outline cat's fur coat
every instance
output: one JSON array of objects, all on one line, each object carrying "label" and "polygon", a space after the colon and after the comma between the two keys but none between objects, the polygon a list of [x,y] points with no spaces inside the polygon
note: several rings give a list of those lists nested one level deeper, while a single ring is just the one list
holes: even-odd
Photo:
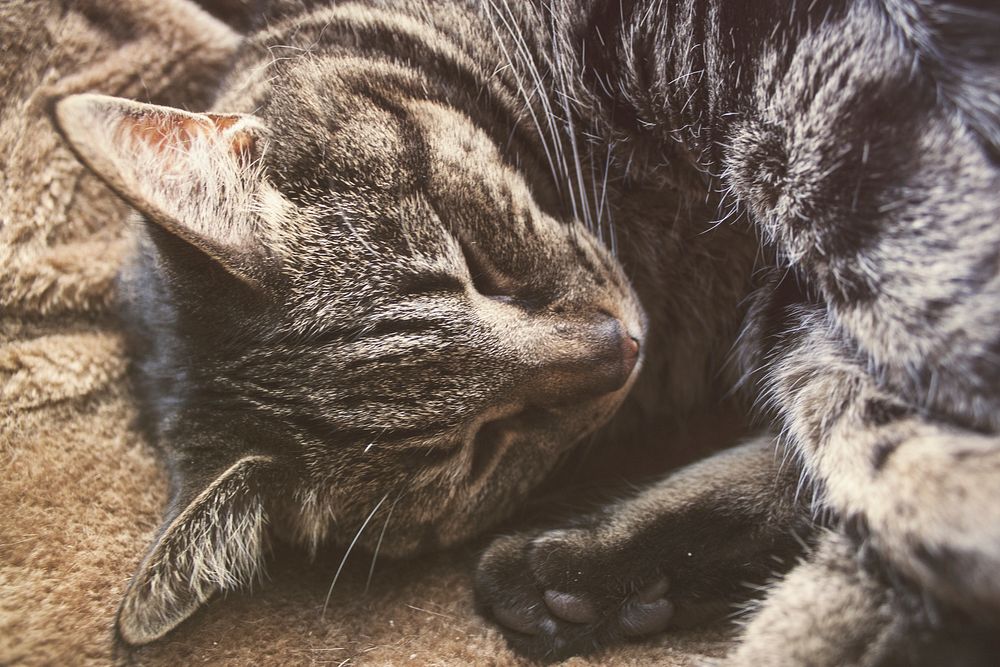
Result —
[{"label": "cat's fur coat", "polygon": [[[496,3],[404,2],[345,3],[304,13],[298,2],[274,3],[267,27],[250,38],[212,116],[181,114],[94,97],[69,99],[56,110],[64,131],[84,159],[153,221],[127,285],[149,350],[140,351],[153,421],[176,476],[176,495],[166,525],[123,602],[119,629],[130,642],[154,640],[186,617],[208,594],[251,577],[270,521],[310,545],[330,536],[401,554],[454,542],[507,514],[568,449],[624,403],[606,437],[648,437],[663,417],[678,419],[739,383],[771,409],[810,489],[797,495],[798,469],[778,466],[766,438],[704,463],[560,530],[524,533],[501,539],[486,553],[479,574],[481,603],[523,650],[550,657],[657,630],[730,599],[741,578],[758,579],[770,569],[765,553],[794,551],[792,535],[818,509],[851,537],[824,532],[808,572],[847,572],[837,589],[886,599],[858,610],[850,632],[816,633],[813,615],[783,626],[772,621],[805,575],[793,574],[776,592],[732,660],[752,664],[765,650],[769,664],[873,664],[895,655],[928,624],[907,608],[915,589],[973,627],[992,628],[1000,612],[1000,508],[991,498],[1000,470],[996,439],[1000,324],[997,30],[1000,12],[983,4],[937,5],[916,0],[813,3],[611,2]],[[623,374],[609,351],[630,336],[641,340],[641,376]],[[858,542],[875,554],[873,569],[901,582],[888,590],[852,561]],[[396,515],[392,530],[360,532],[372,519]]]}]

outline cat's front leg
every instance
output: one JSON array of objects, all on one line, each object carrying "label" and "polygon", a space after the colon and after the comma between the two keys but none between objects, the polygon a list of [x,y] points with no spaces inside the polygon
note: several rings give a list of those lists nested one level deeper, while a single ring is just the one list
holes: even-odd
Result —
[{"label": "cat's front leg", "polygon": [[892,592],[859,565],[858,548],[840,533],[823,530],[811,555],[770,589],[766,599],[743,630],[740,643],[720,664],[726,667],[858,667],[878,664],[891,655],[895,637],[901,634],[901,620],[891,603]]},{"label": "cat's front leg", "polygon": [[803,316],[771,371],[772,403],[777,406],[791,444],[796,448],[806,471],[817,480],[822,503],[842,518],[849,532],[869,543],[896,569],[943,601],[990,623],[1000,622],[1000,502],[996,501],[1000,482],[1000,438],[936,420],[884,390],[868,370],[865,357],[836,334],[822,310]]},{"label": "cat's front leg", "polygon": [[691,625],[732,610],[730,605],[753,594],[749,582],[760,582],[785,566],[810,528],[807,515],[794,497],[797,473],[792,466],[779,466],[772,438],[764,437],[686,468],[635,495],[557,527],[498,538],[483,555],[476,574],[476,599],[482,612],[501,626],[510,643],[520,652],[547,660],[587,652],[625,639],[656,634],[669,627]]},{"label": "cat's front leg", "polygon": [[956,616],[941,619],[917,592],[889,587],[880,571],[866,566],[868,550],[861,549],[842,533],[823,530],[807,559],[771,587],[765,601],[743,629],[740,642],[730,655],[718,663],[719,667],[941,667],[994,667],[1000,647],[1000,640],[992,630]]}]

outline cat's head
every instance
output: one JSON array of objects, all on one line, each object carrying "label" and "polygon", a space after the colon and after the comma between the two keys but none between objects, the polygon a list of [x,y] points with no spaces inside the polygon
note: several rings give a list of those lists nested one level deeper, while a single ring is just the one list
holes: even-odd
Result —
[{"label": "cat's head", "polygon": [[556,218],[539,208],[532,187],[491,138],[455,109],[415,97],[384,98],[316,78],[273,91],[268,103],[251,114],[195,114],[95,95],[72,96],[56,105],[57,122],[81,159],[144,215],[137,262],[123,285],[151,341],[143,365],[176,490],[163,527],[126,594],[119,616],[119,633],[129,643],[151,642],[188,616],[213,592],[245,582],[256,569],[267,533],[275,530],[311,545],[329,538],[398,556],[455,543],[493,524],[511,511],[570,448],[608,420],[628,391],[641,360],[646,321],[618,262],[578,221]]}]

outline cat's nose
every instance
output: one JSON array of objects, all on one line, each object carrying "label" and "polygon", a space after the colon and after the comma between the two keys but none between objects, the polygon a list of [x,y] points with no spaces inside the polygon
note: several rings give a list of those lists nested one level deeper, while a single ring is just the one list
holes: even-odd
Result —
[{"label": "cat's nose", "polygon": [[605,343],[610,364],[607,370],[610,374],[606,381],[615,387],[611,391],[619,389],[628,381],[638,361],[640,349],[638,340],[632,336],[620,324]]},{"label": "cat's nose", "polygon": [[624,370],[626,379],[630,376],[638,360],[640,348],[638,339],[630,335],[625,335],[622,340]]},{"label": "cat's nose", "polygon": [[525,382],[525,401],[542,406],[554,406],[576,403],[616,391],[625,386],[633,372],[640,356],[640,343],[617,318],[601,313],[582,321],[555,324],[553,335],[537,347],[538,357]]}]

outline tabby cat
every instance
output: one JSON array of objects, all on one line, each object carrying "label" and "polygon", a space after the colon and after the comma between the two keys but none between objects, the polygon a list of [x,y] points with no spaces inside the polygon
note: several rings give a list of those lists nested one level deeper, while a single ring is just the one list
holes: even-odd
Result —
[{"label": "tabby cat", "polygon": [[701,620],[741,597],[803,547],[811,555],[769,594],[731,664],[880,664],[986,639],[1000,621],[1000,506],[993,497],[1000,474],[1000,68],[1000,10],[984,1],[847,0],[804,3],[656,0],[362,0],[331,3],[288,0],[266,6],[210,113],[192,113],[95,95],[71,96],[56,106],[57,123],[82,160],[142,214],[134,259],[121,280],[146,412],[166,458],[174,491],[164,524],[125,594],[116,625],[123,641],[139,645],[162,637],[217,591],[244,585],[254,576],[271,534],[314,548],[329,539],[401,556],[455,544],[510,515],[582,440],[646,440],[670,448],[662,426],[712,408],[734,389],[756,403],[778,430],[695,465],[592,513],[500,538],[484,554],[477,573],[477,602],[520,651],[548,660]]}]

